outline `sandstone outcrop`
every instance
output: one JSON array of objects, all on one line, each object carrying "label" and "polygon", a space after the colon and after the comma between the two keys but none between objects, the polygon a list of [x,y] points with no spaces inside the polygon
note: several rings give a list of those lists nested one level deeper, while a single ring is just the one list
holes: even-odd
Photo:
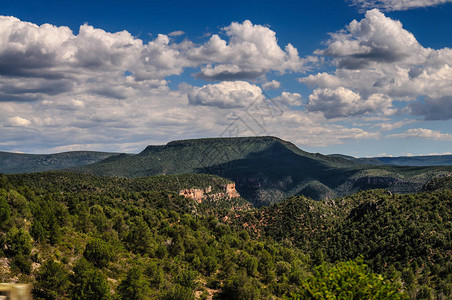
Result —
[{"label": "sandstone outcrop", "polygon": [[235,183],[231,183],[226,185],[222,186],[223,192],[212,193],[212,187],[210,186],[204,189],[191,188],[189,189],[184,189],[179,192],[179,194],[188,198],[191,198],[197,202],[202,203],[204,199],[208,198],[214,200],[218,200],[222,198],[226,198],[230,199],[240,197],[240,195],[235,187]]}]

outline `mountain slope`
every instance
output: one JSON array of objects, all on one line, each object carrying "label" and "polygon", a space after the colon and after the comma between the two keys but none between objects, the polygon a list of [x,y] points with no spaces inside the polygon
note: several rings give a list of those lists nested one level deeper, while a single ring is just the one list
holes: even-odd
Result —
[{"label": "mountain slope", "polygon": [[81,167],[74,170],[95,175],[110,176],[141,177],[150,175],[165,174],[206,173],[223,176],[236,182],[237,188],[243,196],[258,205],[280,200],[289,195],[300,193],[304,193],[317,199],[328,197],[333,197],[336,193],[331,189],[338,186],[347,178],[361,169],[361,166],[349,161],[305,152],[289,143],[273,137],[255,137],[251,138],[203,139],[171,142],[163,146],[149,146],[138,155],[125,157],[120,159],[112,158],[93,165]]},{"label": "mountain slope", "polygon": [[117,155],[116,153],[85,151],[77,151],[52,154],[26,154],[6,152],[0,151],[0,172],[9,174],[16,173],[26,173],[48,171],[53,170],[57,170],[89,164],[98,162],[112,156]]},{"label": "mountain slope", "polygon": [[149,146],[139,154],[131,156],[119,156],[110,158],[98,163],[73,169],[75,171],[103,176],[136,177],[164,174],[208,173],[218,175],[234,181],[240,194],[257,206],[267,205],[293,195],[302,194],[317,200],[350,194],[361,189],[376,188],[388,188],[400,192],[411,192],[419,190],[430,178],[443,174],[451,174],[452,167],[422,168],[398,168],[390,166],[373,166],[363,165],[345,158],[309,153],[298,149],[295,145],[274,137],[248,137],[246,138],[220,138],[174,141],[162,146]]}]

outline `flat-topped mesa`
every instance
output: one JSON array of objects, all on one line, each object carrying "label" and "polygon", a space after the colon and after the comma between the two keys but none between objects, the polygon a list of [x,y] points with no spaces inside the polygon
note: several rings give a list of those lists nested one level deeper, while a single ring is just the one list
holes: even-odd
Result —
[{"label": "flat-topped mesa", "polygon": [[259,141],[263,142],[267,141],[280,142],[286,142],[278,137],[272,136],[244,136],[242,137],[217,137],[205,138],[191,139],[177,140],[171,141],[166,144],[167,146],[178,145],[186,145],[213,142],[238,142],[236,141],[243,142],[252,142]]},{"label": "flat-topped mesa", "polygon": [[202,189],[192,188],[188,189],[184,189],[179,192],[179,195],[195,200],[198,203],[202,203],[204,199],[209,198],[216,200],[222,198],[226,198],[230,199],[240,197],[240,195],[235,188],[235,183],[231,183],[223,186],[224,192],[215,193],[211,193],[212,189],[210,185],[208,188]]}]

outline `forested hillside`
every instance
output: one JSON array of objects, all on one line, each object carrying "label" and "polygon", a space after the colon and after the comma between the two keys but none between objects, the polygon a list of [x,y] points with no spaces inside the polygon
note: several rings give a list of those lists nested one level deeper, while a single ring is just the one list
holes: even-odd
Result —
[{"label": "forested hillside", "polygon": [[227,214],[226,218],[230,223],[246,229],[256,236],[271,237],[277,241],[296,246],[305,253],[309,253],[311,258],[319,261],[326,260],[330,262],[344,261],[361,256],[374,272],[398,277],[404,282],[404,286],[411,298],[435,297],[448,300],[452,295],[452,263],[451,259],[452,249],[452,192],[450,188],[442,188],[447,181],[450,187],[451,177],[439,180],[442,184],[436,189],[426,192],[405,195],[393,194],[385,190],[374,190],[358,193],[351,196],[320,202],[301,196],[292,197],[280,203],[255,211]]},{"label": "forested hillside", "polygon": [[227,197],[201,203],[179,195],[179,189],[211,187],[212,193],[220,192],[230,180],[208,175],[163,176],[132,179],[100,177],[70,173],[38,173],[17,175],[0,175],[0,281],[33,283],[35,299],[274,299],[282,298],[307,299],[325,298],[329,295],[354,295],[359,298],[376,299],[388,298],[447,299],[451,297],[451,191],[446,188],[417,194],[403,195],[392,194],[385,190],[368,191],[348,197],[318,202],[304,197],[294,197],[262,209],[253,209],[243,203],[227,203],[233,199]]},{"label": "forested hillside", "polygon": [[114,156],[101,162],[73,169],[74,171],[102,176],[112,176],[132,178],[153,175],[171,174],[204,173],[218,175],[234,181],[240,194],[256,206],[264,206],[277,202],[294,195],[304,195],[317,200],[334,198],[351,194],[363,189],[387,188],[394,192],[418,192],[429,179],[442,175],[452,174],[452,167],[415,167],[369,166],[342,157],[328,156],[305,152],[288,142],[275,137],[247,137],[245,138],[217,138],[175,141],[161,146],[149,146],[139,154]]}]

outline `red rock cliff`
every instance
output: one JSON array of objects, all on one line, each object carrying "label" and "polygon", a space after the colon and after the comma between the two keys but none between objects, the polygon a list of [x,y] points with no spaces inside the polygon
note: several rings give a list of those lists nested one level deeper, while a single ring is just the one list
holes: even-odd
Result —
[{"label": "red rock cliff", "polygon": [[207,197],[209,197],[215,199],[226,197],[231,199],[232,198],[240,197],[240,195],[237,191],[235,187],[235,183],[231,183],[222,187],[224,190],[224,192],[210,194],[212,190],[211,186],[207,187],[209,188],[201,189],[192,188],[190,189],[184,189],[179,192],[179,194],[188,198],[193,198],[196,202],[200,203]]}]

